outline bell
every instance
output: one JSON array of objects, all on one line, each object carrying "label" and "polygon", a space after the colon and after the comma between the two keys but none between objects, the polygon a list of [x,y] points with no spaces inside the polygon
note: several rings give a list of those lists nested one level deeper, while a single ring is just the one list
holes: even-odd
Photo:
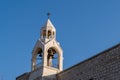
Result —
[{"label": "bell", "polygon": [[50,56],[54,56],[53,51],[52,53],[51,51]]},{"label": "bell", "polygon": [[52,55],[52,59],[54,59],[54,55]]},{"label": "bell", "polygon": [[39,57],[42,57],[42,54],[39,54]]},{"label": "bell", "polygon": [[38,51],[38,54],[41,54],[41,51]]}]

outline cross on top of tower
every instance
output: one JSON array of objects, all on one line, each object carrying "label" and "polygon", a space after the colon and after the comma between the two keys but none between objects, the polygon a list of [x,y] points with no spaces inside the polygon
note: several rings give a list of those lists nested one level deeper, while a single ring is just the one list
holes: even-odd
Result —
[{"label": "cross on top of tower", "polygon": [[50,18],[51,13],[49,11],[47,14],[48,18]]}]

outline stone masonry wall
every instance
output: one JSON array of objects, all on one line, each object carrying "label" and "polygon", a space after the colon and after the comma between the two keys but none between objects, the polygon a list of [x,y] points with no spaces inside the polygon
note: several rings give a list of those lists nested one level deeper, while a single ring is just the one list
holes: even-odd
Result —
[{"label": "stone masonry wall", "polygon": [[25,73],[21,75],[16,78],[16,80],[28,80],[29,74],[30,73]]},{"label": "stone masonry wall", "polygon": [[119,44],[115,46],[95,56],[76,65],[66,70],[65,70],[57,75],[58,79],[59,80],[120,80],[120,44]]}]

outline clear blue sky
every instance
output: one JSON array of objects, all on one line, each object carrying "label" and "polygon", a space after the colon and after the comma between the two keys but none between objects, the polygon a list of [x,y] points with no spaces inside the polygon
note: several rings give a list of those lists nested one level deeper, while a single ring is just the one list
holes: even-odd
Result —
[{"label": "clear blue sky", "polygon": [[31,69],[31,53],[34,46],[36,42],[40,35],[40,29],[47,19],[46,13],[51,11],[51,20],[57,30],[57,40],[60,42],[64,52],[64,69],[65,69],[90,57],[119,43],[120,41],[120,0],[67,0],[15,0],[0,0],[0,64],[0,74],[4,79],[2,80],[15,80],[16,76],[17,76],[25,72],[29,72]]}]

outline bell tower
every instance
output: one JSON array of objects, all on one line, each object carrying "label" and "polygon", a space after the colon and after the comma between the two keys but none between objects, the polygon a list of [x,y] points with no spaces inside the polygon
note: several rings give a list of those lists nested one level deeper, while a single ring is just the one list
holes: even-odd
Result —
[{"label": "bell tower", "polygon": [[36,79],[45,80],[56,80],[56,74],[63,70],[63,52],[61,47],[60,46],[59,42],[57,42],[56,37],[56,30],[54,26],[50,20],[49,18],[50,16],[49,12],[48,14],[48,18],[45,24],[41,29],[40,32],[40,37],[37,41],[32,52],[31,67],[31,71],[32,73],[30,75],[29,80],[38,80]]}]

